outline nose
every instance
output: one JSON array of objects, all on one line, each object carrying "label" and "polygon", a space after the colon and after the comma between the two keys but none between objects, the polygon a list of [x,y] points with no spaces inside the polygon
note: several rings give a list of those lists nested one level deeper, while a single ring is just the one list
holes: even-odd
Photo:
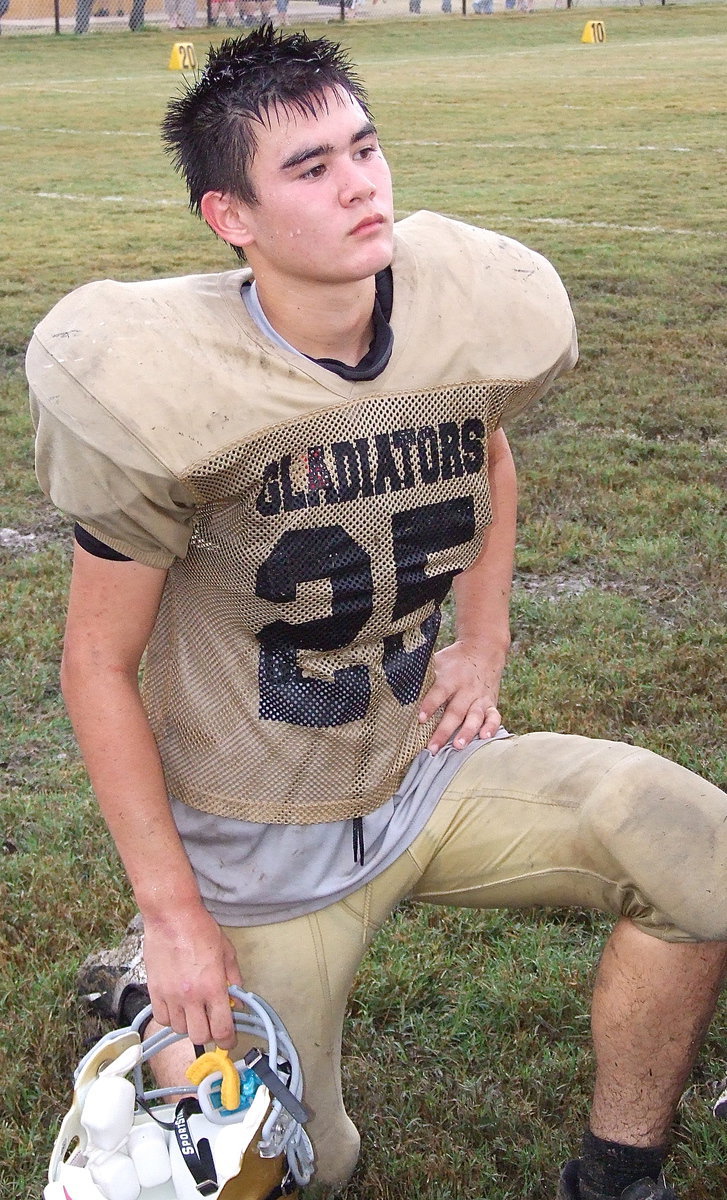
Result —
[{"label": "nose", "polygon": [[371,200],[376,193],[376,185],[368,168],[367,164],[353,161],[349,161],[342,167],[339,182],[339,196],[342,204],[347,205],[360,200]]}]

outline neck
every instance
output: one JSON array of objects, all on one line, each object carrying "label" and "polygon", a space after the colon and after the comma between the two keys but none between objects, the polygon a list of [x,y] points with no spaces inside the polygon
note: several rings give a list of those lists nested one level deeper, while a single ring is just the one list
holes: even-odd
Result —
[{"label": "neck", "polygon": [[256,280],[259,301],[267,319],[280,336],[302,353],[314,359],[331,358],[354,367],[367,352],[373,335],[373,310],[375,298],[375,280],[373,276],[353,283],[319,285],[303,281],[291,288],[289,280],[283,288],[276,287],[267,276]]}]

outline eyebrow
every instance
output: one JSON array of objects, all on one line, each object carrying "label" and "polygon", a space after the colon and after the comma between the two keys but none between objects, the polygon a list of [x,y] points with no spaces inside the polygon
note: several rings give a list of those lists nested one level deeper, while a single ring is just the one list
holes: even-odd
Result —
[{"label": "eyebrow", "polygon": [[[281,170],[286,171],[298,167],[311,159],[323,157],[334,152],[335,148],[333,144],[329,143],[306,148],[289,156],[281,165]],[[351,138],[350,145],[355,145],[371,136],[376,134],[376,126],[370,121],[364,124]]]}]

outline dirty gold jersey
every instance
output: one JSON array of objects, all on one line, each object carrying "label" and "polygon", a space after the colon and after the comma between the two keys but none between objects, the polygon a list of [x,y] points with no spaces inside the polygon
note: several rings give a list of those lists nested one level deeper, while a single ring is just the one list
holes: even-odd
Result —
[{"label": "dirty gold jersey", "polygon": [[169,569],[162,602],[147,654],[143,692],[171,794],[209,813],[259,822],[304,824],[367,815],[392,794],[433,728],[417,722],[419,699],[432,682],[432,657],[443,601],[455,575],[475,563],[491,514],[487,470],[487,439],[502,421],[538,397],[576,358],[574,323],[565,290],[550,263],[511,239],[422,212],[395,226],[392,359],[375,381],[350,382],[299,355],[273,345],[251,320],[239,292],[249,270],[124,285],[108,281],[87,285],[64,299],[38,327],[27,357],[40,483],[53,502],[105,543],[140,562]]}]

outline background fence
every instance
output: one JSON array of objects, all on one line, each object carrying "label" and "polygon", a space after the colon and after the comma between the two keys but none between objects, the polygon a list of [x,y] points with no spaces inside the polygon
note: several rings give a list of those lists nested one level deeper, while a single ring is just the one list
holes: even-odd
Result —
[{"label": "background fence", "polygon": [[[0,0],[0,29],[1,33],[85,33],[104,30],[151,27],[190,30],[207,27],[243,29],[268,19],[278,24],[305,24],[318,21],[352,20],[451,15],[485,16],[509,11],[513,14],[570,7],[598,7],[604,0]],[[619,7],[666,5],[666,0],[614,0]],[[691,0],[679,0],[680,6]]]}]

